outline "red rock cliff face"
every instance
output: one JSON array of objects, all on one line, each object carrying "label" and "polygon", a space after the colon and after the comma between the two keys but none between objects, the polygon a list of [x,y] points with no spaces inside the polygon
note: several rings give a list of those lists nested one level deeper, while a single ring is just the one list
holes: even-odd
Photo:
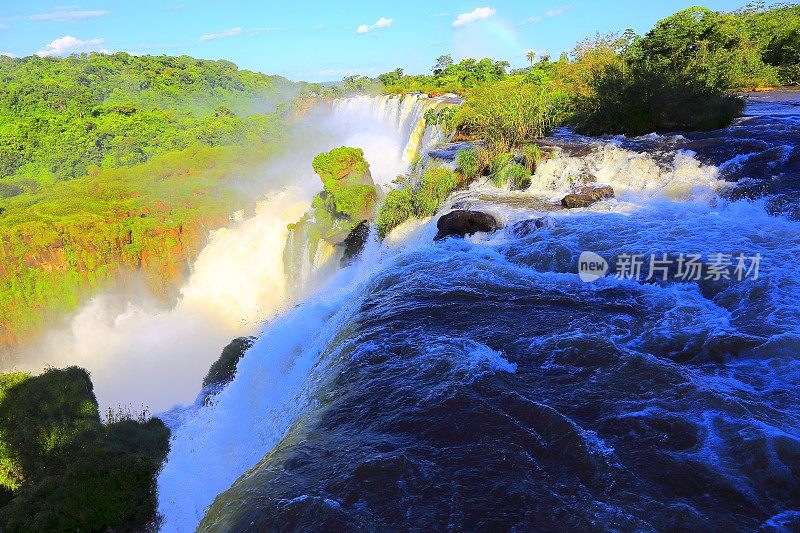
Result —
[{"label": "red rock cliff face", "polygon": [[[93,295],[111,288],[122,291],[131,290],[135,285],[128,281],[134,277],[142,277],[153,295],[169,304],[189,274],[189,266],[205,245],[210,231],[227,223],[227,217],[198,216],[186,223],[172,225],[165,221],[136,236],[132,230],[121,230],[118,236],[106,241],[91,240],[79,231],[66,231],[57,239],[47,244],[37,243],[30,237],[25,237],[23,243],[24,253],[14,256],[11,243],[0,240],[0,288],[14,283],[17,291],[28,292],[43,290],[42,284],[58,283],[60,277],[77,275],[77,280],[65,288],[66,295],[58,293],[52,297],[58,299],[68,298],[78,305]],[[15,307],[0,314],[0,354],[7,352],[20,343],[32,340],[57,319],[74,310],[75,306],[63,301],[45,301],[38,307],[29,303],[24,312],[45,319],[28,328],[12,323],[11,317],[27,303],[18,299],[10,301],[8,305]],[[40,281],[26,286],[23,279],[35,271]],[[132,214],[117,214],[122,219]]]}]

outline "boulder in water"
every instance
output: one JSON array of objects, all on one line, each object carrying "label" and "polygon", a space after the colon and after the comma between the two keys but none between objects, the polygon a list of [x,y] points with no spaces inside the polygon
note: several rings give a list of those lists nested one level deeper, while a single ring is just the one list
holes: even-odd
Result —
[{"label": "boulder in water", "polygon": [[544,218],[534,218],[518,222],[509,227],[508,231],[515,236],[520,238],[525,237],[546,226],[546,222]]},{"label": "boulder in water", "polygon": [[247,350],[251,347],[255,340],[255,337],[240,337],[235,339],[224,348],[220,357],[215,363],[213,363],[203,381],[203,387],[216,386],[222,386],[232,381],[235,376],[238,362]]},{"label": "boulder in water", "polygon": [[363,221],[354,228],[343,242],[344,250],[340,263],[342,267],[349,265],[362,251],[368,239],[370,231],[370,226],[367,221]]},{"label": "boulder in water", "polygon": [[440,217],[437,223],[438,232],[433,240],[440,240],[450,236],[457,236],[462,237],[479,232],[492,232],[498,229],[499,225],[494,217],[484,212],[467,210],[455,210]]},{"label": "boulder in water", "polygon": [[561,201],[562,206],[568,208],[584,208],[603,199],[612,198],[615,196],[613,188],[607,185],[599,185],[597,186],[582,186],[577,192],[566,195]]}]

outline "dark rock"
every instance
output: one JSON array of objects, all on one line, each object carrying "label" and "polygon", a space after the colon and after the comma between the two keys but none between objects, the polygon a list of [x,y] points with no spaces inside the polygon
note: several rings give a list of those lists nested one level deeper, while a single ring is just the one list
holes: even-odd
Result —
[{"label": "dark rock", "polygon": [[532,234],[535,230],[540,229],[546,226],[546,221],[542,218],[535,218],[518,222],[512,225],[508,230],[516,237],[524,237]]},{"label": "dark rock", "polygon": [[433,240],[440,240],[450,236],[457,236],[462,237],[479,232],[491,232],[497,230],[499,226],[495,218],[488,214],[479,211],[461,210],[455,210],[440,217],[437,223],[438,233]]},{"label": "dark rock", "polygon": [[361,221],[350,233],[343,242],[344,250],[340,263],[342,267],[349,265],[362,251],[368,239],[370,231],[370,227],[368,221]]},{"label": "dark rock", "polygon": [[580,208],[587,207],[592,204],[603,199],[615,197],[613,188],[607,185],[600,185],[598,186],[583,186],[575,193],[569,194],[561,200],[562,206],[568,208]]},{"label": "dark rock", "polygon": [[255,341],[255,337],[240,337],[235,339],[223,349],[221,356],[210,368],[206,376],[203,381],[203,387],[216,386],[224,385],[232,381],[236,374],[236,367],[238,362]]}]

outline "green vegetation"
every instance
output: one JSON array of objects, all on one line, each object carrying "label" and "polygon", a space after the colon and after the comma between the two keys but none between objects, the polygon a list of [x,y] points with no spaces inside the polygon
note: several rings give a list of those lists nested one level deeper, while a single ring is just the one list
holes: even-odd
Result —
[{"label": "green vegetation", "polygon": [[534,144],[525,144],[522,149],[522,153],[525,165],[525,168],[530,175],[535,174],[536,169],[543,158],[542,152],[538,145]]},{"label": "green vegetation", "polygon": [[270,132],[268,113],[284,100],[293,86],[287,80],[240,70],[231,62],[198,60],[186,56],[176,57],[133,56],[119,53],[111,55],[94,54],[62,59],[31,57],[20,59],[0,57],[0,76],[5,84],[0,96],[0,180],[30,179],[40,184],[87,175],[92,167],[115,168],[143,163],[154,156],[187,148],[198,142],[211,146],[246,144],[267,140]]},{"label": "green vegetation", "polygon": [[456,113],[453,121],[463,130],[470,134],[484,139],[499,150],[508,150],[525,142],[548,134],[553,127],[564,120],[565,106],[565,96],[563,92],[552,87],[552,81],[544,76],[533,79],[520,76],[512,76],[499,82],[474,89]]},{"label": "green vegetation", "polygon": [[208,230],[225,223],[227,214],[247,201],[226,184],[247,174],[278,149],[283,133],[282,101],[298,91],[287,80],[239,70],[231,62],[198,60],[187,57],[139,57],[122,53],[111,55],[92,54],[62,59],[30,57],[21,59],[0,57],[0,72],[5,88],[0,94],[0,350],[32,335],[50,318],[75,310],[84,297],[114,282],[117,277],[131,270],[141,271],[154,294],[166,296],[186,272],[188,261],[201,249]]},{"label": "green vegetation", "polygon": [[[315,157],[312,166],[322,180],[323,191],[316,195],[312,202],[311,211],[305,214],[298,222],[289,225],[290,235],[290,244],[285,253],[285,260],[291,265],[301,265],[307,262],[313,263],[318,252],[321,241],[325,241],[328,245],[346,247],[345,242],[354,230],[364,222],[372,220],[378,198],[378,191],[372,179],[368,164],[361,149],[348,147],[339,147]],[[307,257],[301,257],[300,252],[307,250]]]},{"label": "green vegetation", "polygon": [[396,227],[412,217],[424,217],[433,216],[441,205],[451,193],[464,185],[465,181],[449,168],[443,167],[430,167],[424,173],[417,187],[408,184],[389,192],[379,210],[376,221],[379,238],[383,238]]},{"label": "green vegetation", "polygon": [[414,201],[415,211],[416,215],[422,217],[433,216],[441,204],[446,200],[450,193],[458,188],[459,182],[455,172],[445,167],[432,167],[425,172],[422,177],[419,186],[415,192]]},{"label": "green vegetation", "polygon": [[465,104],[451,116],[430,118],[467,138],[479,137],[488,140],[496,151],[506,151],[546,135],[555,125],[568,124],[585,133],[624,133],[633,135],[662,130],[706,130],[726,126],[741,112],[742,102],[729,91],[800,83],[800,6],[779,5],[768,9],[759,2],[733,13],[721,13],[698,7],[683,10],[661,21],[644,36],[637,36],[630,29],[622,35],[598,36],[579,43],[570,55],[564,54],[555,62],[545,55],[535,62],[535,54],[528,54],[529,67],[508,72],[506,62],[467,59],[455,64],[449,55],[438,58],[431,75],[408,76],[399,69],[378,77],[389,94],[418,91],[434,94],[453,92],[466,96]]},{"label": "green vegetation", "polygon": [[322,179],[325,195],[324,200],[329,212],[347,217],[356,224],[371,217],[377,197],[369,170],[369,166],[364,157],[363,150],[357,148],[341,147],[316,156],[312,164],[315,171]]},{"label": "green vegetation", "polygon": [[401,187],[391,191],[386,195],[385,199],[378,212],[376,220],[377,229],[379,237],[384,238],[396,227],[415,215],[414,202],[414,193],[412,187]]},{"label": "green vegetation", "polygon": [[524,166],[517,163],[510,162],[496,173],[491,176],[493,182],[499,187],[506,186],[508,183],[512,189],[520,190],[527,188],[530,184],[530,175]]},{"label": "green vegetation", "polygon": [[0,529],[7,531],[98,531],[110,529],[138,530],[154,519],[156,510],[155,477],[168,450],[169,431],[159,419],[141,421],[125,420],[106,425],[101,423],[91,381],[86,371],[75,367],[62,370],[49,370],[37,377],[21,374],[0,375]]},{"label": "green vegetation", "polygon": [[470,180],[475,180],[482,170],[479,165],[479,158],[477,149],[472,149],[462,150],[457,153],[455,159],[455,163],[457,168],[464,176]]},{"label": "green vegetation", "polygon": [[437,58],[433,71],[433,75],[404,75],[402,69],[397,69],[391,72],[378,76],[376,80],[382,83],[385,91],[391,94],[403,94],[415,91],[420,91],[428,94],[439,95],[447,93],[454,93],[461,94],[471,89],[496,82],[505,78],[510,64],[505,61],[496,61],[486,58],[479,61],[469,58],[455,64],[450,55],[444,55]]}]

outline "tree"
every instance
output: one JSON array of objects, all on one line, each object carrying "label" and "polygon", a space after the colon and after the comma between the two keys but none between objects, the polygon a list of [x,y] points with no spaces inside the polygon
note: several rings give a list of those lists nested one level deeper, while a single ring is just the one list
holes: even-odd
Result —
[{"label": "tree", "polygon": [[534,51],[529,51],[526,55],[526,57],[529,62],[531,67],[533,67],[533,65],[536,55]]},{"label": "tree", "polygon": [[453,65],[453,59],[451,55],[447,54],[448,55],[441,55],[436,59],[436,63],[432,70],[434,74],[438,76],[443,74],[449,67]]}]

